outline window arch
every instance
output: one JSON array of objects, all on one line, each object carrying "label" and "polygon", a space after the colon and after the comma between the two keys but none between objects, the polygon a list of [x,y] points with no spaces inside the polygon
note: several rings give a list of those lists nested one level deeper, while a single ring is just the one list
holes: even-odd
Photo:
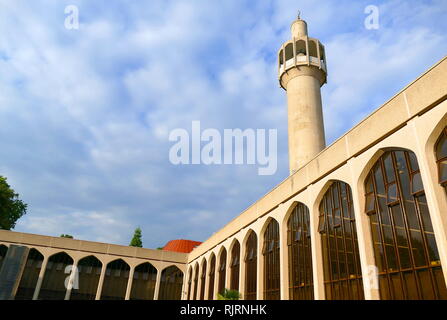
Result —
[{"label": "window arch", "polygon": [[101,296],[101,300],[124,300],[127,288],[127,286],[130,269],[129,265],[125,261],[121,259],[117,259],[107,264],[103,285]]},{"label": "window arch", "polygon": [[225,288],[226,274],[226,265],[227,253],[225,248],[223,248],[222,253],[221,251],[219,266],[218,275],[219,279],[218,284],[218,293],[222,293],[223,292]]},{"label": "window arch", "polygon": [[198,281],[199,275],[199,267],[198,263],[196,263],[194,273],[194,289],[193,293],[192,300],[197,300]]},{"label": "window arch", "polygon": [[280,263],[279,258],[280,252],[279,229],[279,225],[277,221],[272,218],[265,231],[264,236],[263,252],[264,262],[264,300],[280,300]]},{"label": "window arch", "polygon": [[299,40],[295,42],[296,49],[296,53],[297,57],[301,57],[301,56],[305,57],[307,56],[306,43],[304,40]]},{"label": "window arch", "polygon": [[447,127],[444,129],[435,146],[437,164],[438,168],[438,177],[439,183],[443,186],[447,193]]},{"label": "window arch", "polygon": [[287,222],[287,238],[289,261],[289,296],[291,300],[313,300],[313,286],[312,263],[311,247],[309,210],[304,204],[298,203],[295,207]]},{"label": "window arch", "polygon": [[191,267],[190,266],[188,280],[187,296],[187,300],[191,300],[191,295],[192,283],[192,279],[193,275],[192,272],[193,268]]},{"label": "window arch", "polygon": [[251,231],[246,243],[245,262],[245,295],[244,300],[256,300],[257,294],[257,236],[255,232]]},{"label": "window arch", "polygon": [[208,296],[208,300],[213,300],[214,298],[214,284],[215,276],[216,262],[216,258],[214,254],[211,255],[210,263],[209,280]]},{"label": "window arch", "polygon": [[74,286],[71,292],[70,300],[94,300],[96,297],[97,288],[99,283],[102,266],[102,264],[95,256],[89,256],[85,257],[78,262],[78,286],[76,287]]},{"label": "window arch", "polygon": [[31,248],[29,252],[23,273],[15,296],[15,300],[32,300],[37,283],[44,258],[42,254],[38,250]]},{"label": "window arch", "polygon": [[0,271],[1,269],[1,268],[3,261],[6,256],[7,250],[8,252],[8,247],[4,245],[0,245]]},{"label": "window arch", "polygon": [[286,62],[291,59],[293,59],[294,55],[293,50],[293,43],[290,43],[286,45],[285,50],[285,60]]},{"label": "window arch", "polygon": [[377,161],[369,173],[365,181],[366,199],[366,206],[365,211],[369,216],[375,256],[376,265],[378,269],[381,299],[447,299],[447,293],[432,225],[416,156],[413,152],[402,150],[386,151]]},{"label": "window arch", "polygon": [[181,298],[183,282],[183,273],[178,267],[174,266],[169,267],[164,269],[161,274],[160,285],[158,300],[180,300]]},{"label": "window arch", "polygon": [[316,44],[315,40],[310,40],[308,41],[309,51],[309,55],[313,57],[318,58],[317,44]]},{"label": "window arch", "polygon": [[132,286],[130,296],[130,300],[153,300],[154,296],[156,281],[157,273],[157,269],[150,263],[146,262],[139,265],[135,268],[132,281]]},{"label": "window arch", "polygon": [[207,262],[208,261],[204,260],[202,265],[201,278],[200,296],[201,297],[198,299],[203,300],[205,299],[205,294],[206,276],[207,266]]},{"label": "window arch", "polygon": [[239,290],[239,277],[240,271],[239,273],[240,265],[240,245],[238,241],[236,241],[233,246],[231,253],[230,275],[230,289],[233,290]]},{"label": "window arch", "polygon": [[351,190],[348,184],[340,181],[334,181],[325,194],[319,205],[319,224],[318,228],[321,235],[322,248],[323,252],[323,261],[325,294],[327,300],[353,300],[364,299],[364,295],[357,237]]},{"label": "window arch", "polygon": [[281,67],[284,63],[283,55],[284,51],[282,50],[281,49],[278,56],[279,62],[279,66]]},{"label": "window arch", "polygon": [[39,299],[44,300],[64,300],[67,290],[65,286],[65,279],[69,275],[65,273],[66,266],[73,265],[73,260],[68,254],[64,252],[60,252],[51,256],[48,261],[43,279],[42,285],[39,294]]}]

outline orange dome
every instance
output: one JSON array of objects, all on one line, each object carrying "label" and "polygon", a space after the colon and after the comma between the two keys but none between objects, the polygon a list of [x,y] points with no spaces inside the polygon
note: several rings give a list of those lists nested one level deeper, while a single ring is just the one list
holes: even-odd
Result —
[{"label": "orange dome", "polygon": [[179,239],[175,240],[172,240],[167,243],[163,248],[163,250],[170,251],[180,252],[185,253],[189,253],[196,247],[201,244],[201,242],[189,240]]}]

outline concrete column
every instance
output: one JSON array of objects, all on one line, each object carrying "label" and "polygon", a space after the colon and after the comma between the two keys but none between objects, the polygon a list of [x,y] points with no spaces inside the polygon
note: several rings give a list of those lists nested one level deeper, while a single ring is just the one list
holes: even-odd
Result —
[{"label": "concrete column", "polygon": [[103,262],[102,263],[102,267],[99,281],[96,295],[95,300],[100,300],[103,286],[105,275],[105,273],[107,268],[107,264]]},{"label": "concrete column", "polygon": [[79,259],[74,259],[74,260],[69,278],[68,284],[65,297],[64,300],[70,300],[71,292],[72,292],[73,284],[76,280],[77,284],[79,280],[78,265]]},{"label": "concrete column", "polygon": [[202,300],[200,299],[202,284],[202,269],[200,264],[199,266],[198,273],[197,290],[196,296],[196,300]]},{"label": "concrete column", "polygon": [[319,70],[308,67],[309,74],[301,75],[295,77],[288,81],[287,86],[288,116],[289,164],[291,173],[295,171],[309,161],[321,151],[325,146],[325,138],[323,122],[322,103],[320,88],[320,80],[314,74]]},{"label": "concrete column", "polygon": [[264,261],[262,253],[263,243],[263,235],[259,234],[257,240],[258,238],[257,253],[257,295],[256,299],[259,300],[263,300],[264,298],[264,292],[263,294],[264,288]]},{"label": "concrete column", "polygon": [[228,249],[227,251],[226,264],[226,268],[225,273],[226,271],[225,284],[225,288],[229,289],[230,288],[231,278],[231,272],[230,268],[231,260],[231,253]]},{"label": "concrete column", "polygon": [[369,217],[364,213],[365,201],[364,191],[362,187],[359,191],[359,186],[362,182],[357,183],[359,178],[359,172],[357,175],[354,171],[355,165],[354,166],[355,159],[350,159],[347,164],[351,172],[352,182],[350,185],[352,193],[353,203],[353,207],[355,216],[360,260],[363,282],[364,295],[366,300],[379,300],[380,296],[378,284],[378,276],[375,264],[374,250],[373,246],[372,237],[370,230],[370,224]]},{"label": "concrete column", "polygon": [[132,287],[133,279],[135,268],[135,266],[132,266],[129,272],[129,277],[126,290],[125,299],[125,300],[129,300],[130,298],[131,291]]},{"label": "concrete column", "polygon": [[282,219],[278,222],[282,224],[279,226],[280,230],[280,294],[281,300],[289,300],[289,276],[288,269],[289,265],[288,258],[287,233],[287,222],[282,223]]},{"label": "concrete column", "polygon": [[240,255],[241,253],[240,260],[239,280],[239,289],[238,289],[241,295],[241,299],[245,300],[245,293],[246,269],[245,257],[246,253],[246,244],[242,243],[241,242],[241,246]]},{"label": "concrete column", "polygon": [[[415,139],[417,143],[417,149],[415,152],[418,162],[428,207],[440,258],[444,278],[447,286],[447,213],[447,204],[445,190],[439,183],[438,176],[438,172],[435,154],[434,146],[428,150],[425,150],[423,142],[419,140],[426,128],[423,123],[417,125],[418,118],[414,118],[409,124],[413,130]],[[435,140],[439,139],[437,136]]]},{"label": "concrete column", "polygon": [[45,255],[47,256],[44,256],[44,259],[42,263],[38,278],[35,290],[33,296],[32,300],[37,300],[39,295],[43,279],[45,274],[46,268],[48,262],[49,256]]},{"label": "concrete column", "polygon": [[210,278],[209,280],[209,275],[208,275],[210,271],[210,261],[208,261],[204,262],[207,263],[206,271],[205,276],[205,283],[202,285],[205,285],[204,294],[204,300],[208,300],[209,290],[209,284]]},{"label": "concrete column", "polygon": [[157,271],[156,282],[154,293],[154,300],[158,300],[160,291],[161,280],[161,276],[162,272],[161,270],[159,271]]},{"label": "concrete column", "polygon": [[218,255],[216,255],[216,263],[215,267],[214,282],[214,290],[213,299],[216,300],[217,300],[218,292],[218,286],[219,272],[218,272],[220,264],[220,259],[218,259]]},{"label": "concrete column", "polygon": [[311,247],[312,263],[313,273],[314,295],[315,300],[325,300],[324,280],[323,257],[321,241],[321,236],[318,231],[318,217],[319,213],[318,208],[318,204],[313,202],[316,200],[310,196],[313,194],[317,194],[315,189],[313,185],[308,187],[309,203],[310,226],[311,240]]}]

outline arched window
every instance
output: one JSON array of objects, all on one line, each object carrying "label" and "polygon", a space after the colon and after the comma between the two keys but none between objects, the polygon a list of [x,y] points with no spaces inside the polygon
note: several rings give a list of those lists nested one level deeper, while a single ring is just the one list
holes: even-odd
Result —
[{"label": "arched window", "polygon": [[325,50],[323,46],[324,45],[319,44],[320,56],[321,61],[324,62],[326,59],[325,54]]},{"label": "arched window", "polygon": [[279,62],[279,66],[281,67],[284,63],[283,55],[284,51],[282,50],[280,50],[278,58]]},{"label": "arched window", "polygon": [[73,265],[73,260],[68,254],[64,252],[60,252],[51,256],[48,261],[43,280],[39,295],[39,300],[64,300],[67,290],[65,286],[65,280],[69,275],[69,273],[65,273],[66,267],[72,265]]},{"label": "arched window", "polygon": [[1,268],[3,261],[6,256],[6,255],[8,248],[8,247],[4,245],[0,245],[0,271],[1,269]]},{"label": "arched window", "polygon": [[447,128],[444,128],[443,132],[442,133],[435,146],[437,163],[438,167],[438,176],[439,182],[445,189],[447,193]]},{"label": "arched window", "polygon": [[233,290],[239,290],[239,279],[240,257],[240,245],[238,241],[236,241],[232,249],[231,254],[230,275],[230,289]]},{"label": "arched window", "polygon": [[268,225],[264,234],[263,254],[264,260],[264,300],[280,300],[280,264],[279,257],[280,253],[279,232],[279,225],[277,221],[272,218]]},{"label": "arched window", "polygon": [[160,289],[159,293],[158,300],[180,300],[182,291],[183,281],[183,273],[178,267],[174,266],[170,266],[162,271],[160,282]]},{"label": "arched window", "polygon": [[206,275],[207,264],[206,260],[204,260],[202,265],[201,278],[200,296],[200,300],[204,300],[205,298],[205,293]]},{"label": "arched window", "polygon": [[311,246],[310,229],[309,210],[305,205],[298,203],[288,220],[288,232],[287,237],[289,261],[289,296],[291,300],[313,300],[313,284],[312,265]]},{"label": "arched window", "polygon": [[397,151],[389,151],[382,155],[371,170],[365,181],[366,197],[366,212],[369,216],[374,247],[376,264],[379,275],[380,294],[382,299],[447,299],[447,293],[432,225],[416,156],[413,152],[401,150]]},{"label": "arched window", "polygon": [[132,285],[130,297],[130,300],[153,300],[154,296],[156,281],[157,273],[157,269],[150,263],[146,262],[139,265],[135,268],[132,281]]},{"label": "arched window", "polygon": [[198,263],[196,263],[194,273],[194,289],[193,293],[192,300],[197,300],[197,293],[198,285],[199,271],[199,267]]},{"label": "arched window", "polygon": [[285,60],[286,62],[291,59],[293,59],[294,56],[293,51],[293,45],[294,44],[290,43],[286,45],[285,50]]},{"label": "arched window", "polygon": [[257,294],[257,237],[255,232],[251,231],[246,243],[245,262],[245,295],[244,300],[256,300]]},{"label": "arched window", "polygon": [[95,300],[101,272],[102,264],[95,256],[89,256],[82,259],[78,262],[78,273],[77,286],[73,286],[71,293],[70,300]]},{"label": "arched window", "polygon": [[[309,51],[309,55],[313,57],[318,58],[318,54],[316,42],[314,40],[310,40],[308,41]],[[317,60],[318,62],[318,59]]]},{"label": "arched window", "polygon": [[27,260],[25,266],[18,288],[17,292],[15,296],[15,300],[32,300],[36,286],[41,268],[44,258],[42,254],[38,250],[31,248],[28,254]]},{"label": "arched window", "polygon": [[225,288],[226,274],[226,263],[227,255],[226,250],[224,247],[221,253],[219,266],[218,275],[219,280],[218,283],[218,293],[222,293],[223,292]]},{"label": "arched window", "polygon": [[107,264],[101,295],[101,300],[124,300],[127,288],[128,280],[130,269],[129,265],[121,259],[117,259]]},{"label": "arched window", "polygon": [[191,295],[192,283],[193,273],[192,275],[193,269],[191,266],[189,270],[188,283],[187,296],[187,300],[191,300]]},{"label": "arched window", "polygon": [[[296,48],[297,61],[305,61],[307,55],[306,44],[304,40],[299,40],[295,42]],[[304,57],[302,58],[300,60],[300,57]]]},{"label": "arched window", "polygon": [[334,181],[325,194],[319,206],[319,231],[321,236],[323,255],[323,259],[325,294],[327,300],[358,300],[364,298],[357,237],[351,190],[348,184],[340,181]]},{"label": "arched window", "polygon": [[213,300],[214,298],[214,282],[215,276],[216,262],[216,258],[214,254],[212,254],[211,257],[210,263],[209,280],[208,296],[208,300]]}]

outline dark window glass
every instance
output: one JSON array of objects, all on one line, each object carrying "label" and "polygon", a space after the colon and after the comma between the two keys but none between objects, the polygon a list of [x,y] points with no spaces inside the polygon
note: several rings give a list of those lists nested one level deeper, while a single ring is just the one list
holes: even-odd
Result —
[{"label": "dark window glass", "polygon": [[78,287],[73,287],[71,293],[70,300],[95,300],[101,272],[102,264],[95,256],[89,256],[82,259],[78,262]]},{"label": "dark window glass", "polygon": [[132,283],[132,287],[130,296],[130,300],[153,300],[154,296],[155,288],[157,273],[157,269],[149,263],[144,263],[139,265],[135,268]]},{"label": "dark window glass", "polygon": [[193,278],[192,271],[192,266],[189,271],[188,281],[187,296],[187,300],[191,300],[192,292],[191,293],[192,285],[192,276]]},{"label": "dark window glass", "polygon": [[256,300],[257,288],[257,236],[252,230],[247,241],[246,246],[245,269],[245,295],[244,300]]},{"label": "dark window glass", "polygon": [[200,295],[200,300],[204,300],[205,298],[205,287],[206,277],[207,265],[206,261],[203,261],[201,274],[201,278]]},{"label": "dark window glass", "polygon": [[218,293],[222,293],[223,292],[225,288],[226,274],[226,263],[227,255],[226,250],[227,249],[223,248],[220,258],[219,268],[218,279]]},{"label": "dark window glass", "polygon": [[73,259],[67,254],[65,252],[61,252],[50,257],[45,272],[41,288],[39,293],[38,300],[64,300],[67,290],[65,286],[65,279],[69,276],[69,272],[65,273],[65,268],[68,266],[73,265]]},{"label": "dark window glass", "polygon": [[277,221],[272,218],[268,225],[264,234],[264,248],[268,247],[272,250],[264,250],[263,257],[264,255],[264,300],[280,300],[280,283],[279,246],[279,225]]},{"label": "dark window glass", "polygon": [[101,300],[124,300],[127,288],[128,281],[130,269],[129,265],[121,259],[117,259],[107,264],[106,271],[103,284],[101,296]]},{"label": "dark window glass", "polygon": [[170,266],[162,271],[161,275],[160,284],[159,294],[158,299],[161,300],[181,300],[181,294],[183,283],[183,272],[175,266]]},{"label": "dark window glass", "polygon": [[233,290],[238,290],[239,292],[239,280],[240,258],[240,245],[238,241],[236,241],[232,249],[231,254],[230,276],[230,289]]},{"label": "dark window glass", "polygon": [[194,277],[194,287],[193,296],[190,298],[193,300],[197,300],[198,283],[199,273],[199,266],[197,262],[195,266]]},{"label": "dark window glass", "polygon": [[[326,223],[323,230],[320,229],[323,252],[323,260],[324,278],[326,299],[331,300],[356,300],[364,298],[358,248],[355,222],[352,207],[353,207],[351,189],[346,183],[339,181],[335,181],[330,187],[324,195],[319,208],[320,214],[325,216]],[[340,213],[339,206],[343,211],[350,214]]]},{"label": "dark window glass", "polygon": [[[365,188],[369,191],[364,195],[368,200],[371,196],[370,185],[372,185],[376,206],[375,212],[368,212],[373,240],[375,258],[379,271],[380,294],[382,299],[446,299],[446,289],[431,221],[416,156],[411,151],[387,151],[375,164],[365,182]],[[387,207],[382,203],[384,186],[388,191],[387,200]],[[385,171],[387,176],[392,175],[396,177],[395,181],[386,181],[381,173]]]},{"label": "dark window glass", "polygon": [[15,300],[32,300],[36,286],[43,261],[44,257],[40,252],[33,248],[31,248],[28,254],[27,260],[18,288],[17,292],[15,296]]},{"label": "dark window glass", "polygon": [[437,163],[438,165],[438,169],[439,183],[443,185],[447,193],[447,128],[444,128],[444,129],[442,133],[435,146]]},{"label": "dark window glass", "polygon": [[216,258],[214,254],[213,254],[211,258],[210,263],[209,280],[208,299],[209,300],[213,300],[214,290],[215,268],[216,270]]},{"label": "dark window glass", "polygon": [[289,298],[292,300],[313,300],[313,286],[312,263],[311,247],[310,230],[309,211],[305,205],[298,203],[288,220],[288,234],[287,232],[288,242],[289,272]]}]

